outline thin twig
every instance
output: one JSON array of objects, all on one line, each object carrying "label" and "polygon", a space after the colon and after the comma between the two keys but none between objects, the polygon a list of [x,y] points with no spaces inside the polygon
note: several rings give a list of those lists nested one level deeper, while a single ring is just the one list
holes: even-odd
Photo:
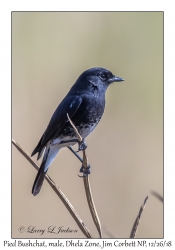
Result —
[{"label": "thin twig", "polygon": [[144,201],[140,209],[137,217],[134,223],[130,236],[130,238],[135,238],[136,233],[138,228],[141,216],[146,204],[147,200],[148,200],[148,196],[147,196]]},{"label": "thin twig", "polygon": [[104,226],[103,231],[105,231],[106,235],[110,236],[108,237],[114,239],[117,238],[105,227]]},{"label": "thin twig", "polygon": [[159,201],[163,202],[163,196],[162,196],[158,193],[155,191],[151,191],[151,194],[156,197]]},{"label": "thin twig", "polygon": [[[82,179],[84,180],[84,184],[87,200],[92,217],[96,227],[99,234],[100,238],[102,238],[102,233],[100,221],[97,213],[93,199],[91,190],[90,185],[90,183],[88,175],[87,175]],[[77,129],[71,120],[68,114],[67,115],[68,119],[72,126],[75,132],[80,143],[84,140],[83,139],[79,133]],[[83,150],[83,166],[84,168],[88,168],[88,161],[87,157],[86,152],[87,151]],[[71,149],[69,148],[72,152],[74,151],[71,147]],[[82,160],[77,156],[80,161]]]},{"label": "thin twig", "polygon": [[[81,219],[77,212],[76,212],[74,208],[70,202],[61,190],[61,189],[57,187],[53,180],[52,180],[46,173],[45,178],[49,184],[58,196],[62,201],[63,203],[66,207],[72,216],[83,233],[87,238],[92,238],[92,237],[89,230],[82,220]],[[19,151],[31,164],[38,172],[39,167],[38,163],[34,161],[26,151],[24,151],[18,143],[17,144],[13,138],[12,141],[13,144]]]},{"label": "thin twig", "polygon": [[84,182],[85,192],[86,190],[86,195],[89,207],[93,220],[95,224],[100,237],[101,239],[102,237],[102,233],[100,221],[97,213],[93,199],[90,185],[89,176],[88,174],[87,176],[83,178]]}]

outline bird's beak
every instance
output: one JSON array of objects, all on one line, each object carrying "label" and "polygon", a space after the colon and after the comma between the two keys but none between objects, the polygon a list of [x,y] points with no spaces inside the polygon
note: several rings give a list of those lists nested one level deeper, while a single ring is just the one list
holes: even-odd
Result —
[{"label": "bird's beak", "polygon": [[115,76],[107,81],[110,83],[117,82],[124,81],[124,79],[116,76]]}]

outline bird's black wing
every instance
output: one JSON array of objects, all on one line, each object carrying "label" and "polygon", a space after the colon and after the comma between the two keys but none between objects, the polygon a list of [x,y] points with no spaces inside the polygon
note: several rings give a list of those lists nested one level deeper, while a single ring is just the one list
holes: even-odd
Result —
[{"label": "bird's black wing", "polygon": [[38,157],[39,159],[42,153],[42,152],[46,145],[49,140],[53,139],[54,135],[57,134],[58,134],[68,121],[67,112],[70,118],[72,118],[77,111],[79,107],[82,102],[82,98],[79,96],[74,96],[76,95],[72,96],[66,96],[63,100],[59,105],[55,111],[48,125],[48,126],[40,140],[38,144],[32,153],[31,157],[32,156],[38,152],[39,152]]}]

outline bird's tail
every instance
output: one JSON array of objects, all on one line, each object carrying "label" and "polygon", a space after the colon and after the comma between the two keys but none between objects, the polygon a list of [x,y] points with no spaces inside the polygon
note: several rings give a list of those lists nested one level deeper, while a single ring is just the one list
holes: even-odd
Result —
[{"label": "bird's tail", "polygon": [[45,175],[47,172],[48,171],[44,171],[44,164],[42,163],[40,168],[35,179],[32,190],[32,194],[35,196],[39,193],[43,183],[45,176]]},{"label": "bird's tail", "polygon": [[56,156],[60,148],[59,145],[50,146],[50,144],[46,149],[44,155],[43,160],[41,164],[40,168],[36,176],[33,186],[32,190],[32,194],[35,196],[39,193],[43,183],[45,176],[50,165]]}]

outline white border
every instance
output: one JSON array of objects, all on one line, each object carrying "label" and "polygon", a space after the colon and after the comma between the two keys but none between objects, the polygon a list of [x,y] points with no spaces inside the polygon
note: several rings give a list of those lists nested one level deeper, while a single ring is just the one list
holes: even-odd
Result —
[{"label": "white border", "polygon": [[21,1],[9,0],[0,2],[0,32],[1,36],[0,41],[0,93],[0,115],[1,113],[0,132],[1,174],[0,189],[1,194],[0,217],[1,225],[0,230],[1,240],[10,240],[11,234],[11,158],[10,154],[11,150],[11,95],[11,11],[79,11],[151,11],[164,11],[164,24],[165,48],[164,53],[165,57],[164,68],[165,82],[164,80],[165,112],[165,151],[164,149],[165,168],[165,239],[169,240],[173,240],[174,236],[175,212],[174,192],[175,188],[175,170],[175,115],[175,81],[174,77],[175,65],[175,16],[174,12],[175,8],[175,1],[171,0],[167,1],[154,1],[150,0],[144,1],[97,1],[93,0],[83,1],[52,1],[37,0],[33,1]]}]

